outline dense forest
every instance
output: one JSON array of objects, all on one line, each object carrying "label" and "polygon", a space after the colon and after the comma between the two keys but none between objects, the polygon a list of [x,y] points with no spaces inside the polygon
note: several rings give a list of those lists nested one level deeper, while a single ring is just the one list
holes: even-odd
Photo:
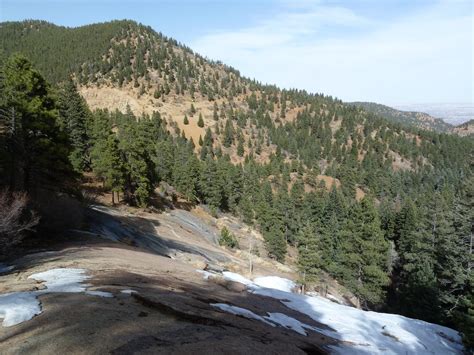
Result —
[{"label": "dense forest", "polygon": [[[46,207],[40,197],[44,192],[69,195],[81,200],[81,175],[91,173],[104,184],[116,200],[143,207],[150,205],[159,182],[166,182],[190,202],[208,205],[212,213],[231,212],[257,228],[264,237],[269,255],[284,263],[288,245],[297,248],[301,281],[309,284],[327,272],[356,294],[364,308],[389,311],[454,327],[463,332],[468,346],[474,343],[474,312],[472,258],[474,208],[473,139],[400,125],[334,98],[298,90],[283,90],[242,77],[236,70],[193,53],[190,49],[143,26],[130,21],[117,21],[71,29],[37,21],[3,23],[0,29],[2,66],[0,80],[0,185],[3,189],[1,206],[10,206],[29,197],[31,203],[21,205],[14,233],[0,227],[1,239],[15,238],[19,231],[30,230]],[[138,114],[131,110],[91,109],[78,90],[82,86],[115,87],[148,97],[156,106],[155,112]],[[185,99],[191,103],[183,116],[171,118],[160,112],[160,103]],[[186,126],[193,119],[204,132],[195,142],[176,124],[178,120]],[[200,102],[208,102],[212,108],[210,117],[196,108]],[[322,175],[338,181],[327,187]]]}]

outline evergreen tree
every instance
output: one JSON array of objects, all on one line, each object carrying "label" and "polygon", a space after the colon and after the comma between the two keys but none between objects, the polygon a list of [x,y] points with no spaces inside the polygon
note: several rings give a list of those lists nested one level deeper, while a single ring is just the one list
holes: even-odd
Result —
[{"label": "evergreen tree", "polygon": [[84,100],[79,94],[75,84],[72,79],[69,79],[60,91],[59,102],[59,111],[61,124],[68,134],[72,146],[72,150],[69,157],[75,170],[79,172],[90,169],[89,144],[89,138],[87,130],[87,121],[90,120],[90,114],[87,105]]},{"label": "evergreen tree", "polygon": [[387,262],[388,260],[389,246],[380,227],[380,220],[372,200],[366,197],[360,203],[353,206],[351,210],[352,215],[345,229],[342,244],[342,249],[344,254],[342,263],[345,267],[343,277],[346,281],[355,291],[364,303],[371,305],[382,304],[385,295],[384,288],[389,285],[389,280],[387,272],[388,268]]},{"label": "evergreen tree", "polygon": [[199,128],[200,127],[203,128],[204,126],[204,121],[201,113],[200,112],[197,124]]},{"label": "evergreen tree", "polygon": [[241,139],[238,144],[237,149],[237,155],[241,157],[244,155],[244,149],[243,140]]},{"label": "evergreen tree", "polygon": [[118,194],[119,192],[123,191],[125,180],[124,168],[121,155],[118,146],[118,141],[113,132],[109,132],[106,138],[96,140],[91,152],[92,158],[92,169],[97,176],[103,179],[105,188],[106,187],[112,190],[112,200],[114,203],[114,192]]},{"label": "evergreen tree", "polygon": [[322,254],[320,238],[321,236],[319,235],[311,222],[307,222],[299,231],[296,238],[298,247],[298,266],[299,270],[302,275],[302,280],[305,285],[308,282],[315,281],[316,277],[320,274],[322,266]]},{"label": "evergreen tree", "polygon": [[23,56],[16,55],[7,59],[2,69],[0,86],[1,90],[0,97],[1,124],[5,127],[2,131],[4,138],[7,154],[4,160],[6,174],[3,178],[11,189],[30,191],[39,186],[53,188],[64,185],[72,176],[72,168],[68,158],[70,151],[66,135],[61,132],[58,124],[57,107],[48,84],[42,76],[34,69],[29,61]]}]

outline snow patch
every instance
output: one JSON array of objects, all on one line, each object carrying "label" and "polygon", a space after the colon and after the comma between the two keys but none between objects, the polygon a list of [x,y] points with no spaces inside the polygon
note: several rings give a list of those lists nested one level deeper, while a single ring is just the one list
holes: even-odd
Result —
[{"label": "snow patch", "polygon": [[458,332],[449,328],[434,324],[393,314],[387,314],[361,310],[335,303],[321,297],[312,297],[290,293],[274,289],[262,288],[256,285],[251,285],[248,288],[250,292],[280,300],[287,307],[307,315],[317,322],[327,325],[334,330],[317,330],[321,333],[340,340],[352,343],[351,345],[344,345],[341,352],[346,353],[354,352],[361,353],[378,353],[382,352],[386,354],[417,353],[456,354],[462,352],[463,348],[461,338]]},{"label": "snow patch", "polygon": [[97,296],[105,298],[112,298],[113,296],[113,294],[109,292],[103,291],[94,290],[92,291],[85,291],[85,294],[90,295]]},{"label": "snow patch", "polygon": [[347,354],[355,353],[362,354],[373,353],[396,354],[404,353],[431,354],[460,354],[463,350],[461,335],[456,331],[446,327],[398,315],[366,311],[336,303],[319,296],[309,296],[291,293],[294,283],[290,280],[274,276],[256,278],[253,282],[238,274],[225,272],[224,278],[245,284],[248,291],[252,293],[277,299],[287,307],[304,314],[319,323],[326,325],[332,329],[320,329],[300,322],[293,318],[281,313],[271,313],[267,316],[261,317],[252,313],[259,320],[263,318],[271,323],[280,325],[305,335],[308,329],[348,343],[330,348],[334,351]]},{"label": "snow patch", "polygon": [[307,336],[305,329],[307,329],[316,331],[320,331],[320,329],[306,324],[299,321],[291,317],[281,313],[266,313],[269,315],[264,317],[266,319],[285,328],[290,329],[302,335]]},{"label": "snow patch", "polygon": [[231,272],[225,271],[221,274],[223,274],[224,279],[231,281],[237,282],[241,283],[245,285],[251,285],[253,284],[252,281],[246,278],[239,274]]},{"label": "snow patch", "polygon": [[294,282],[290,280],[276,276],[266,276],[264,277],[259,277],[254,279],[254,284],[261,287],[279,290],[287,292],[291,292],[295,287],[296,286]]},{"label": "snow patch", "polygon": [[36,294],[33,292],[16,292],[14,293],[9,293],[0,295],[0,318],[3,318],[2,326],[7,327],[12,326],[28,320],[41,313],[41,306]]},{"label": "snow patch", "polygon": [[264,317],[258,315],[251,311],[244,308],[239,307],[226,304],[222,303],[217,303],[213,304],[209,304],[212,306],[220,309],[223,311],[250,319],[258,320],[271,326],[275,327],[275,325],[264,319]]},{"label": "snow patch", "polygon": [[37,297],[43,294],[56,292],[61,293],[78,293],[85,292],[86,294],[104,297],[113,297],[112,293],[101,291],[86,291],[87,284],[82,283],[89,278],[84,269],[64,268],[58,268],[49,270],[44,272],[32,274],[27,278],[44,282],[45,289],[34,291],[9,293],[0,295],[0,318],[3,318],[2,326],[7,327],[15,325],[31,319],[42,312],[40,302]]},{"label": "snow patch", "polygon": [[210,305],[228,313],[244,317],[250,319],[258,320],[264,323],[273,327],[277,325],[294,331],[302,335],[307,336],[305,329],[315,330],[316,331],[320,329],[310,326],[282,313],[267,313],[267,316],[262,316],[258,315],[251,311],[247,309],[243,308],[222,303],[217,303],[215,304],[210,304]]},{"label": "snow patch", "polygon": [[130,289],[124,289],[126,290],[122,290],[121,293],[131,295],[133,293],[138,293],[137,291]]},{"label": "snow patch", "polygon": [[39,281],[44,281],[45,283],[46,289],[37,292],[46,293],[56,292],[71,293],[85,292],[87,286],[81,283],[89,278],[85,273],[85,270],[81,269],[63,268],[58,268],[56,269],[52,269],[44,272],[33,274],[27,278]]}]

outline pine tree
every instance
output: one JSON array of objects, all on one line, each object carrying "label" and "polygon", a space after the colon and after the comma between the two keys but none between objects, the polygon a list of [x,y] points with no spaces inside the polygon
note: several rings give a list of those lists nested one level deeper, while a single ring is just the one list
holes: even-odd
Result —
[{"label": "pine tree", "polygon": [[343,276],[346,280],[347,284],[351,286],[366,304],[376,305],[383,302],[385,295],[384,288],[389,284],[387,259],[388,261],[389,246],[380,227],[380,220],[372,200],[367,197],[365,197],[360,204],[356,204],[351,210],[352,215],[344,231],[342,249],[344,254],[342,262],[345,267]]},{"label": "pine tree", "polygon": [[11,189],[31,191],[39,186],[53,188],[64,186],[73,177],[71,165],[68,158],[70,151],[66,135],[61,132],[58,124],[57,107],[50,89],[49,85],[24,56],[15,55],[7,59],[2,69],[0,85],[0,124],[5,127],[1,134],[5,135],[4,139],[7,152],[4,163],[6,167],[6,176],[2,176]]},{"label": "pine tree", "polygon": [[120,192],[124,190],[125,179],[124,168],[121,155],[118,146],[118,141],[113,132],[110,132],[105,140],[97,140],[92,149],[91,156],[92,154],[92,167],[95,174],[104,180],[104,186],[112,190],[112,200],[114,203],[114,192],[118,194]]},{"label": "pine tree", "polygon": [[199,128],[200,127],[203,128],[204,126],[204,121],[201,113],[200,112],[197,124]]},{"label": "pine tree", "polygon": [[243,157],[244,153],[244,150],[243,139],[240,139],[237,147],[237,155],[241,157]]},{"label": "pine tree", "polygon": [[214,102],[213,114],[213,118],[216,122],[217,121],[219,120],[218,109],[217,104],[218,103]]},{"label": "pine tree", "polygon": [[224,130],[223,143],[224,146],[228,148],[229,147],[233,144],[234,138],[234,132],[232,124],[232,122],[228,119],[226,122]]},{"label": "pine tree", "polygon": [[87,121],[90,120],[90,114],[84,99],[79,94],[75,84],[72,79],[69,79],[60,91],[59,102],[59,111],[61,124],[68,134],[72,146],[72,150],[69,157],[73,166],[76,171],[81,172],[90,168],[89,145],[89,138],[87,130]]},{"label": "pine tree", "polygon": [[313,224],[311,222],[307,222],[299,231],[296,238],[298,247],[298,268],[302,276],[302,280],[303,284],[314,281],[320,273],[323,265],[322,262],[322,254],[320,236],[316,231]]},{"label": "pine tree", "polygon": [[189,123],[189,121],[187,115],[185,115],[184,118],[183,123],[184,125],[188,125]]}]

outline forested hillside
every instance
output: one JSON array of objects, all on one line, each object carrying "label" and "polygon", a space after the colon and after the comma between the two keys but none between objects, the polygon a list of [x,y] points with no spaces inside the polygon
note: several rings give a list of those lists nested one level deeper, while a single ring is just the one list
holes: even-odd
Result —
[{"label": "forested hillside", "polygon": [[474,119],[472,119],[462,124],[455,127],[454,129],[457,134],[461,136],[471,136],[471,138],[474,134]]},{"label": "forested hillside", "polygon": [[448,133],[453,131],[453,126],[443,121],[442,119],[433,117],[426,113],[420,112],[398,110],[388,106],[370,102],[352,102],[351,104],[383,117],[392,122],[401,124],[406,126],[428,130],[438,132]]},{"label": "forested hillside", "polygon": [[118,200],[144,207],[152,203],[155,189],[161,181],[169,183],[189,202],[207,204],[213,212],[229,211],[261,230],[270,256],[284,262],[288,244],[298,249],[302,282],[309,283],[320,277],[321,270],[328,272],[353,291],[366,308],[383,309],[455,327],[465,333],[467,342],[473,342],[474,319],[472,261],[474,182],[472,161],[474,140],[393,123],[380,116],[331,97],[298,90],[284,90],[243,77],[234,69],[201,57],[188,48],[146,27],[130,21],[119,21],[76,28],[65,28],[38,21],[0,24],[0,36],[4,59],[1,80],[1,184],[15,191],[27,191],[33,196],[46,185],[61,191],[78,191],[81,174],[93,172]]}]

